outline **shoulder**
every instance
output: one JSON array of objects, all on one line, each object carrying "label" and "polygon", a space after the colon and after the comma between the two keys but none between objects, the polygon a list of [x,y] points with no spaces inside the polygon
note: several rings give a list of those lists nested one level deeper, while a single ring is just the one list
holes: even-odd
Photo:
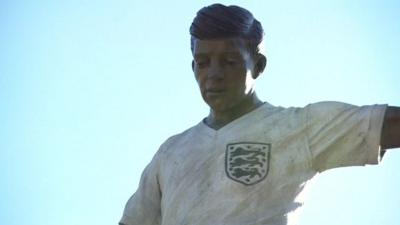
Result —
[{"label": "shoulder", "polygon": [[322,101],[324,102],[311,103],[304,107],[305,110],[311,113],[336,113],[342,111],[356,108],[357,106],[346,103],[333,101]]},{"label": "shoulder", "polygon": [[171,153],[176,146],[183,145],[188,142],[193,141],[193,138],[199,134],[201,129],[201,125],[202,121],[200,123],[187,129],[180,133],[171,136],[167,139],[163,143],[160,147],[159,152],[159,154],[167,154]]},{"label": "shoulder", "polygon": [[290,106],[291,107],[275,106],[270,104],[266,102],[263,108],[263,112],[262,113],[264,118],[278,119],[276,120],[284,119],[288,118],[297,119],[303,115],[305,110],[304,111],[304,107]]},{"label": "shoulder", "polygon": [[380,113],[385,111],[387,105],[377,105],[379,104],[371,105],[367,105],[359,106],[341,102],[329,101],[325,101],[323,102],[319,102],[310,104],[304,107],[308,117],[323,117],[327,119],[337,116],[341,114],[346,114],[353,115],[357,114],[360,116],[368,116],[372,113],[376,112]]}]

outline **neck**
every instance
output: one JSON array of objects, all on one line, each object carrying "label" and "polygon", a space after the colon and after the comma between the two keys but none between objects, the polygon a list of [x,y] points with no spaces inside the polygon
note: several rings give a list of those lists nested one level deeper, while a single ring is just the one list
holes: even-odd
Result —
[{"label": "neck", "polygon": [[222,127],[236,119],[248,113],[262,105],[263,103],[256,95],[254,92],[252,95],[240,102],[240,103],[229,109],[224,111],[216,111],[212,109],[210,109],[210,113],[206,119],[205,118],[205,123],[210,127],[214,129],[218,129]]}]

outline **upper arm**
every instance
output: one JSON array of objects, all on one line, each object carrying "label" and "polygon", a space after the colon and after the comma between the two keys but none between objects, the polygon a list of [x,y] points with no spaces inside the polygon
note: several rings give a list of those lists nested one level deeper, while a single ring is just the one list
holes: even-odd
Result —
[{"label": "upper arm", "polygon": [[385,149],[396,148],[400,147],[400,107],[397,107],[389,106],[386,110],[384,118],[382,130],[381,135],[381,140],[380,144],[382,149]]},{"label": "upper arm", "polygon": [[119,221],[120,225],[153,225],[160,224],[161,218],[161,190],[158,179],[159,167],[159,155],[156,154],[151,162],[146,167],[142,174],[137,191],[133,194],[126,204],[121,220]]},{"label": "upper arm", "polygon": [[313,169],[320,172],[333,168],[348,166],[360,166],[368,164],[377,164],[379,161],[379,154],[378,147],[380,144],[380,138],[384,114],[387,107],[386,105],[362,106],[360,107],[348,104],[337,102],[324,102],[308,105],[306,109],[307,133],[306,131],[308,145],[312,162]]}]

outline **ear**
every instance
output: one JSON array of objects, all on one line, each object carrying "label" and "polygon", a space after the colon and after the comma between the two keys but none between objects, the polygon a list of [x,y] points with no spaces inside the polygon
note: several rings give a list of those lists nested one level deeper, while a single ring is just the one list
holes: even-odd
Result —
[{"label": "ear", "polygon": [[253,78],[255,79],[263,72],[266,67],[267,63],[267,58],[262,54],[257,54],[256,59],[256,61],[254,67]]},{"label": "ear", "polygon": [[198,81],[198,77],[196,73],[195,74],[195,70],[194,66],[195,68],[195,64],[194,60],[192,60],[191,65],[194,76],[196,80],[197,81]]}]

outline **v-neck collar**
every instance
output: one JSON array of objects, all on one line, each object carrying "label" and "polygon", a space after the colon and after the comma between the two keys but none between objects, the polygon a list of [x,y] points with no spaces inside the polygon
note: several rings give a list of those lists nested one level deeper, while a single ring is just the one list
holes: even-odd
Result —
[{"label": "v-neck collar", "polygon": [[272,107],[272,105],[267,102],[264,102],[263,104],[249,112],[235,119],[218,129],[215,129],[208,126],[205,122],[205,117],[199,124],[199,126],[208,133],[208,134],[213,135],[225,132],[225,131],[229,130],[234,126],[241,123],[241,121],[246,120],[246,118],[250,117],[251,115],[256,114],[261,111],[267,108]]}]

